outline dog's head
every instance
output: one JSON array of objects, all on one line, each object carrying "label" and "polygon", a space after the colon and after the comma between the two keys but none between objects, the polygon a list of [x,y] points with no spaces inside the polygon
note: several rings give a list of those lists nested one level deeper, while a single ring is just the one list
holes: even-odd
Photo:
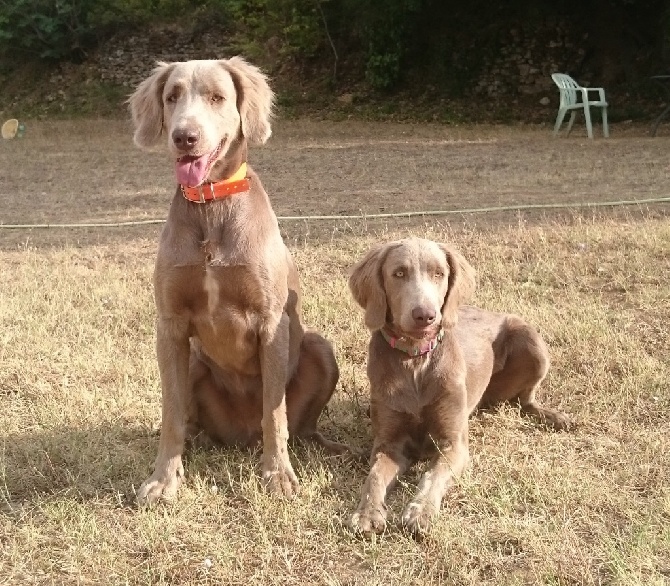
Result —
[{"label": "dog's head", "polygon": [[386,324],[393,326],[399,333],[417,339],[433,336],[441,327],[447,328],[456,324],[458,306],[470,297],[475,287],[475,271],[459,252],[447,245],[417,238],[410,238],[373,247],[353,268],[349,281],[349,286],[355,300],[365,311],[365,322],[370,331],[380,329]]},{"label": "dog's head", "polygon": [[204,60],[168,63],[160,62],[149,77],[140,83],[128,100],[135,128],[134,140],[137,145],[144,148],[155,147],[165,135],[169,151],[174,158],[178,182],[194,188],[204,182],[214,164],[225,157],[233,141],[241,137],[258,144],[265,143],[271,134],[271,120],[274,101],[274,95],[268,84],[266,76],[257,68],[238,56],[225,60]]}]

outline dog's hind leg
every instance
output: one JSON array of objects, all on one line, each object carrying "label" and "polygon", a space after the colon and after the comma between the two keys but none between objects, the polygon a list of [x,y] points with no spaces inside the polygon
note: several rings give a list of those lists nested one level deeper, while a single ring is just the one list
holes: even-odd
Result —
[{"label": "dog's hind leg", "polygon": [[550,362],[548,348],[538,332],[518,318],[509,318],[507,335],[502,339],[504,351],[500,348],[496,349],[496,356],[506,355],[501,369],[493,374],[482,399],[481,406],[487,406],[506,401],[518,402],[523,412],[558,430],[567,429],[570,425],[569,418],[561,412],[540,406],[535,397],[538,388],[548,373]]},{"label": "dog's hind leg", "polygon": [[535,393],[539,383],[533,386],[528,389],[521,392],[516,399],[518,401],[522,411],[526,414],[531,415],[546,425],[558,430],[564,430],[569,428],[571,424],[570,419],[562,412],[539,405],[535,398]]},{"label": "dog's hind leg", "polygon": [[289,435],[315,442],[332,454],[344,454],[350,451],[348,446],[325,438],[316,428],[320,416],[334,392],[339,376],[339,371],[331,345],[317,333],[308,331],[304,335],[301,345],[298,366],[287,388],[287,410],[289,431]]},{"label": "dog's hind leg", "polygon": [[531,326],[525,326],[526,335],[516,337],[513,352],[508,358],[508,363],[505,367],[506,371],[515,372],[517,394],[515,399],[519,404],[523,412],[534,417],[543,423],[557,430],[562,430],[570,428],[570,420],[566,415],[556,410],[541,406],[537,401],[535,396],[537,390],[547,374],[550,366],[549,351],[541,337]]}]

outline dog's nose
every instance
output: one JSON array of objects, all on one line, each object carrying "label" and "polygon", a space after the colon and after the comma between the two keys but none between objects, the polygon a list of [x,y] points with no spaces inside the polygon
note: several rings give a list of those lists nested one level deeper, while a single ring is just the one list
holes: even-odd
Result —
[{"label": "dog's nose", "polygon": [[184,129],[175,129],[172,134],[172,139],[176,147],[182,150],[190,150],[197,144],[200,139],[200,134],[199,130],[186,128]]},{"label": "dog's nose", "polygon": [[411,313],[413,319],[415,323],[418,327],[425,327],[433,323],[436,317],[436,313],[434,309],[419,306],[414,308]]}]

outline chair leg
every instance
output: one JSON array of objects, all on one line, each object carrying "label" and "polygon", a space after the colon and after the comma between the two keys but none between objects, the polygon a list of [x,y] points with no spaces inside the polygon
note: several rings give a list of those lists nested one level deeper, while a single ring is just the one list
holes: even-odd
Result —
[{"label": "chair leg", "polygon": [[567,111],[566,109],[560,108],[557,117],[553,133],[554,137],[558,134],[559,130],[564,118]]},{"label": "chair leg", "polygon": [[602,109],[602,114],[603,134],[605,138],[609,137],[608,121],[607,116],[607,108],[605,105]]},{"label": "chair leg", "polygon": [[663,120],[670,112],[670,106],[669,104],[653,122],[650,133],[652,137],[656,135],[658,128],[660,124]]},{"label": "chair leg", "polygon": [[576,111],[574,109],[571,114],[571,115],[567,128],[566,136],[570,134],[572,128],[575,120],[576,115]]},{"label": "chair leg", "polygon": [[584,106],[584,110],[585,120],[588,138],[593,139],[593,134],[592,125],[589,106],[585,102]]}]

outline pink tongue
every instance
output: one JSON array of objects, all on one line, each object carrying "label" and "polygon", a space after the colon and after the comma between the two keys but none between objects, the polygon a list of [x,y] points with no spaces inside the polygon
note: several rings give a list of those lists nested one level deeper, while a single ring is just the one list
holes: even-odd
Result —
[{"label": "pink tongue", "polygon": [[204,155],[199,157],[185,156],[176,161],[175,168],[178,182],[183,185],[190,187],[195,187],[201,184],[206,179],[207,171],[208,155]]}]

